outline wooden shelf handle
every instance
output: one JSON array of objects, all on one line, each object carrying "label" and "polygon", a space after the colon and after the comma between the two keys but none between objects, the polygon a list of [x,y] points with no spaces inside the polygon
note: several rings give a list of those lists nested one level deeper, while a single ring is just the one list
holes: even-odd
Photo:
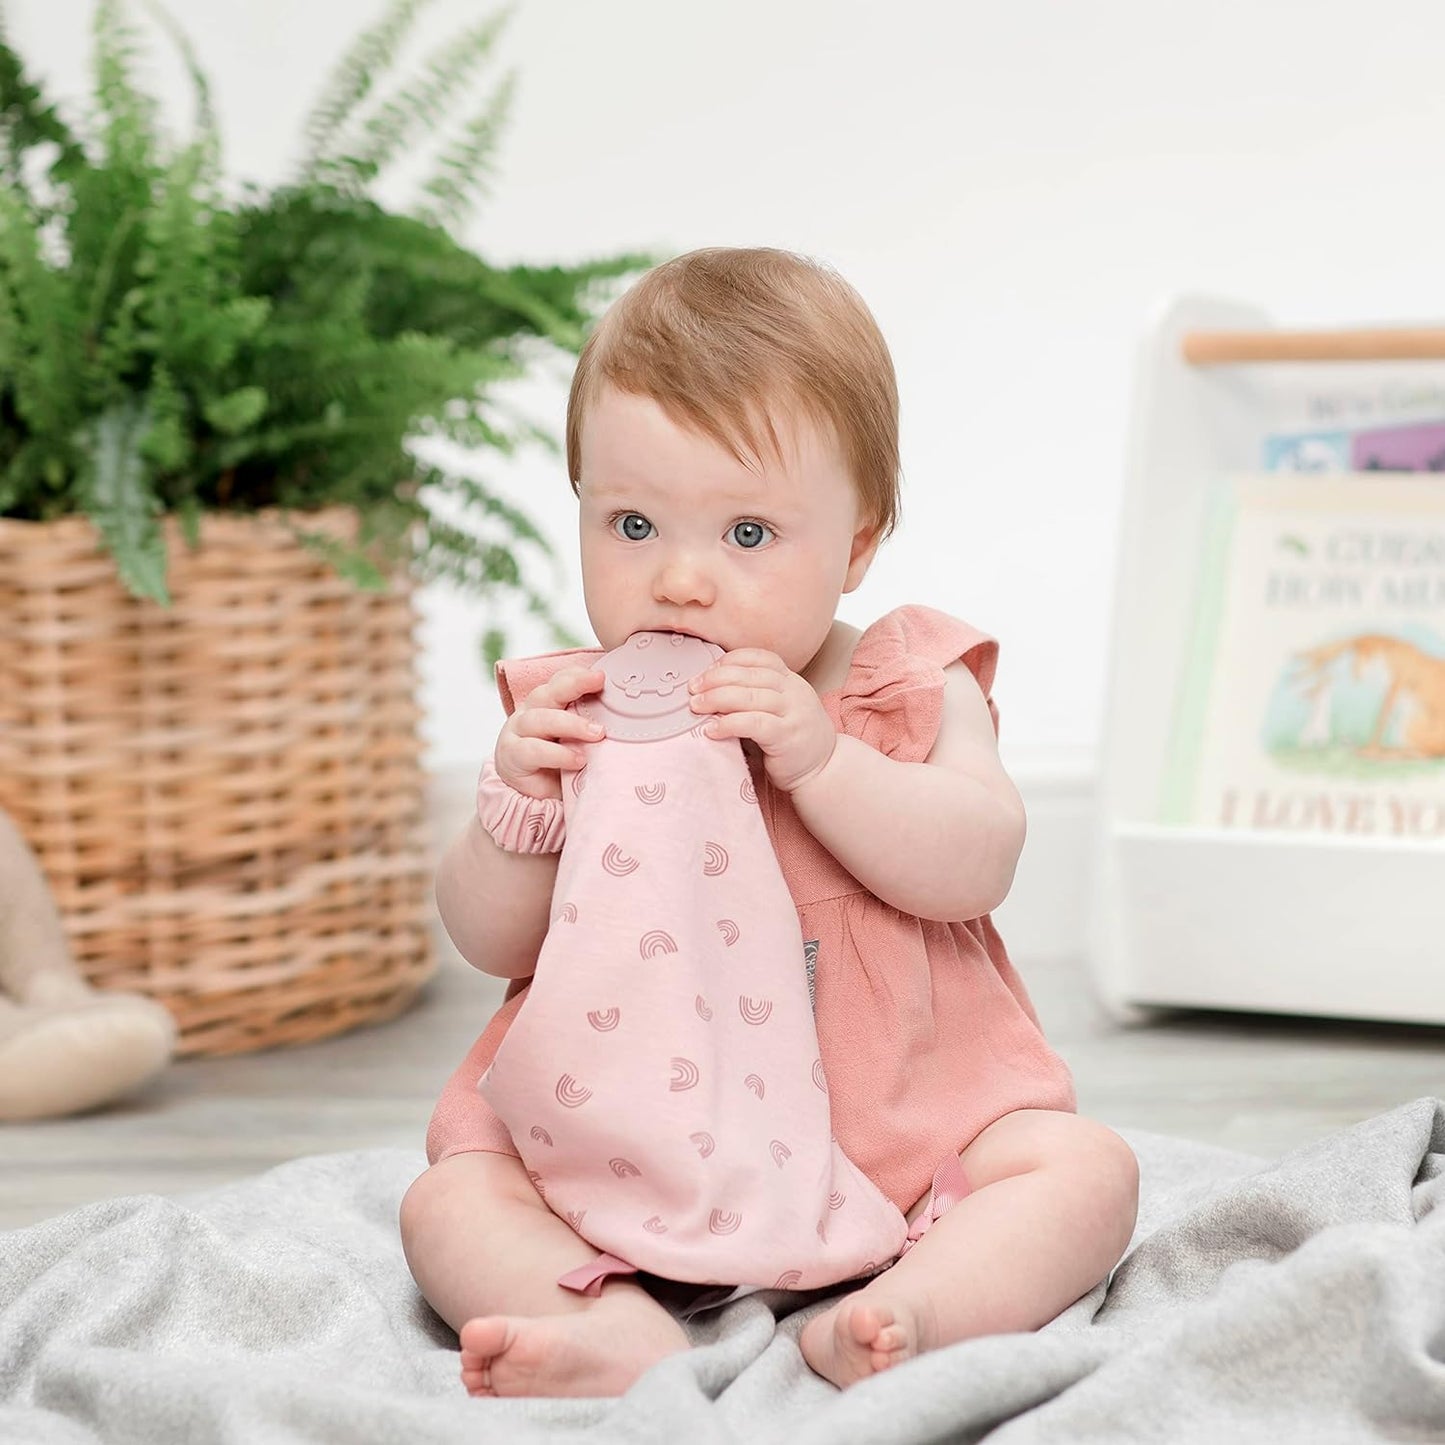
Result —
[{"label": "wooden shelf handle", "polygon": [[1181,352],[1188,364],[1201,365],[1306,361],[1367,361],[1445,359],[1445,328],[1403,328],[1302,332],[1278,331],[1202,331],[1186,333],[1181,340]]}]

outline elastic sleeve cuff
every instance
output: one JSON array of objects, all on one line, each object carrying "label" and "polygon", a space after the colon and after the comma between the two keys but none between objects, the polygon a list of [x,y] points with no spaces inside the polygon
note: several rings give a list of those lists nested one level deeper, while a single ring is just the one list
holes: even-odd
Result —
[{"label": "elastic sleeve cuff", "polygon": [[483,827],[500,848],[517,853],[552,853],[562,849],[565,833],[564,807],[560,799],[540,799],[523,794],[509,785],[497,774],[492,760],[488,758],[482,770],[477,787],[477,815]]}]

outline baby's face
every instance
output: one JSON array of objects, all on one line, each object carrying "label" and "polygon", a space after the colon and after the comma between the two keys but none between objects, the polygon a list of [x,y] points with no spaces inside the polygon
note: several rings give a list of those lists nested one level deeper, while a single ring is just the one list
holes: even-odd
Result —
[{"label": "baby's face", "polygon": [[873,555],[871,529],[860,523],[857,496],[834,440],[809,422],[774,417],[784,456],[748,467],[710,437],[677,425],[651,399],[604,388],[584,418],[580,452],[580,545],[586,607],[598,641],[610,650],[641,629],[688,632],[728,651],[749,646],[776,652],[793,671],[802,672],[827,637],[839,597],[859,584]]}]

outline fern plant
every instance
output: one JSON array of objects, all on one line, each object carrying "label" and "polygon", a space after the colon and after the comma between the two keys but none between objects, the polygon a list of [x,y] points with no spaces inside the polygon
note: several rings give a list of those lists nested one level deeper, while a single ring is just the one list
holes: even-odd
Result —
[{"label": "fern plant", "polygon": [[[379,586],[398,564],[493,599],[514,594],[569,642],[534,571],[551,550],[532,522],[466,470],[419,459],[417,438],[441,437],[474,453],[556,442],[497,401],[497,385],[578,347],[601,299],[649,258],[623,254],[576,266],[493,266],[455,237],[486,193],[513,77],[480,86],[506,15],[491,15],[448,39],[384,97],[378,93],[428,0],[392,0],[335,65],[305,123],[301,160],[287,183],[228,195],[208,83],[183,32],[158,9],[188,69],[198,102],[194,136],[180,144],[164,135],[157,103],[135,80],[141,41],[122,0],[96,0],[93,42],[95,84],[87,111],[73,124],[43,93],[0,33],[0,516],[37,520],[87,513],[133,594],[168,602],[162,515],[177,514],[192,542],[203,511],[279,508],[303,542],[323,551],[360,586]],[[393,162],[430,140],[436,152],[411,206],[387,210],[373,192]],[[360,515],[359,544],[344,548],[307,529],[305,513],[341,503]],[[484,650],[494,659],[504,639],[490,628]]]}]

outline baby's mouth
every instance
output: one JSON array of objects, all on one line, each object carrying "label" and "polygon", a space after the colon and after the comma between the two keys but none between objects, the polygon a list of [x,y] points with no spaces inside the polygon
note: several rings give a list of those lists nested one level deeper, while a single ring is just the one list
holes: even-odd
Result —
[{"label": "baby's mouth", "polygon": [[714,639],[696,631],[684,627],[672,626],[658,630],[690,637],[717,646],[721,646]]}]

